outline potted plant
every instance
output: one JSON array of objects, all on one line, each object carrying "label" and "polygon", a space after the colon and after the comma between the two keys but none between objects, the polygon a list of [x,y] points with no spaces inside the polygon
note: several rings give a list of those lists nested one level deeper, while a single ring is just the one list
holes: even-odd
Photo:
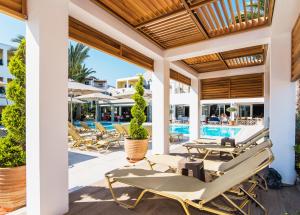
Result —
[{"label": "potted plant", "polygon": [[26,189],[25,146],[26,135],[25,128],[26,117],[25,114],[25,39],[20,44],[14,55],[11,59],[9,65],[10,73],[15,76],[15,79],[10,82],[7,86],[6,97],[14,103],[4,108],[2,115],[2,123],[7,130],[7,136],[0,138],[0,214],[3,213],[14,210],[25,205]]},{"label": "potted plant", "polygon": [[146,120],[146,116],[144,112],[147,105],[146,101],[143,97],[144,93],[143,83],[144,81],[142,76],[140,75],[137,83],[135,87],[135,94],[131,97],[135,102],[134,106],[131,109],[132,118],[130,122],[129,129],[129,137],[125,139],[124,147],[126,152],[128,161],[134,163],[143,159],[144,159],[146,153],[148,149],[148,135],[147,131],[143,126],[143,124]]},{"label": "potted plant", "polygon": [[235,125],[235,112],[237,112],[237,108],[232,106],[228,108],[227,107],[226,111],[230,112],[230,116],[229,125]]}]

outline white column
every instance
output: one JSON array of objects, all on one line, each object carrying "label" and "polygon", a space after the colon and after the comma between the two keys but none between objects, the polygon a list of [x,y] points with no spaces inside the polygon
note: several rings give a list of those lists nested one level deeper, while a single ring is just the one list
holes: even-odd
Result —
[{"label": "white column", "polygon": [[269,106],[270,94],[270,53],[268,53],[265,67],[264,78],[264,127],[267,128],[269,127],[269,110],[270,104]]},{"label": "white column", "polygon": [[295,143],[295,119],[296,97],[296,86],[294,82],[291,82],[291,37],[289,33],[278,35],[273,35],[271,42],[270,54],[271,52],[270,78],[270,137],[273,142],[273,151],[275,155],[275,159],[272,165],[282,176],[284,183],[293,184],[295,179],[295,175],[294,164],[295,160],[293,147]]},{"label": "white column", "polygon": [[200,117],[201,119],[200,110],[200,83],[199,79],[198,79],[192,78],[194,79],[191,79],[190,98],[190,118],[189,116],[190,123],[190,139],[192,140],[201,138],[200,137]]},{"label": "white column", "polygon": [[152,146],[152,153],[165,154],[169,154],[169,127],[170,91],[170,73],[169,62],[165,60],[155,60],[154,65],[154,69],[152,91],[152,127],[153,131]]},{"label": "white column", "polygon": [[68,65],[68,0],[28,0],[28,20],[26,23],[26,89],[26,122],[27,178],[27,210],[26,214],[47,215],[60,215],[68,212],[68,164],[67,131],[68,108],[67,97]]}]

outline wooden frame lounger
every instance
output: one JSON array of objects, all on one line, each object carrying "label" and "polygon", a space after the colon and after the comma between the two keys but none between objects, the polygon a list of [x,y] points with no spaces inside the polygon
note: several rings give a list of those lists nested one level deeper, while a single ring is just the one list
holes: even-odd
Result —
[{"label": "wooden frame lounger", "polygon": [[122,137],[126,137],[129,136],[129,135],[122,125],[120,124],[113,124],[114,127],[117,133],[119,133]]},{"label": "wooden frame lounger", "polygon": [[[209,172],[211,176],[218,176],[222,175],[232,168],[241,163],[245,160],[248,159],[261,151],[272,147],[272,143],[270,139],[269,139],[249,149],[227,162],[212,160],[203,160],[204,164],[204,169]],[[166,155],[153,155],[144,159],[148,162],[150,169],[154,170],[154,166],[158,164],[166,165],[171,170],[178,173],[178,163],[184,158],[180,156]],[[257,175],[255,179],[252,180],[254,186],[253,189],[256,185],[264,190],[268,190],[267,184],[265,180],[261,175]]]},{"label": "wooden frame lounger", "polygon": [[247,142],[242,143],[244,144],[240,144],[235,147],[226,146],[222,146],[218,144],[203,144],[187,143],[182,145],[187,148],[187,150],[190,156],[191,156],[191,149],[196,149],[199,154],[204,154],[204,155],[203,159],[207,159],[205,158],[210,154],[214,152],[218,152],[220,153],[222,152],[230,154],[232,158],[233,158],[241,153],[246,149],[250,147],[256,146],[258,141],[264,138],[268,138],[269,136],[269,132],[267,129],[254,137],[253,137]]},{"label": "wooden frame lounger", "polygon": [[89,149],[98,150],[101,148],[105,148],[105,151],[107,151],[111,146],[116,144],[120,147],[121,146],[119,140],[120,142],[120,138],[118,137],[111,137],[100,140],[94,140],[90,138],[88,139],[86,139],[80,136],[80,135],[77,131],[70,128],[69,128],[68,132],[69,134],[72,138],[74,142],[72,146],[72,147],[76,148],[80,147],[84,147],[84,149]]},{"label": "wooden frame lounger", "polygon": [[[268,211],[253,196],[253,194],[245,190],[241,184],[268,166],[273,160],[273,155],[270,149],[266,149],[244,161],[213,181],[208,183],[199,180],[193,177],[183,176],[173,173],[166,173],[153,170],[148,170],[136,168],[123,168],[111,171],[105,175],[111,192],[114,199],[119,205],[132,209],[136,207],[141,200],[145,193],[149,192],[161,196],[178,201],[184,210],[186,215],[190,215],[188,207],[191,206],[200,210],[215,214],[224,215],[231,214],[219,208],[225,208],[225,206],[214,202],[217,197],[223,198],[227,203],[226,208],[230,207],[232,209],[239,212],[244,215],[248,214],[245,210],[246,205],[251,202],[253,202],[263,210],[266,215]],[[118,182],[132,186],[143,190],[133,205],[126,204],[118,200],[113,190],[112,184]],[[229,197],[231,196],[226,192],[237,186],[245,194],[248,199],[246,203],[239,204]]]}]

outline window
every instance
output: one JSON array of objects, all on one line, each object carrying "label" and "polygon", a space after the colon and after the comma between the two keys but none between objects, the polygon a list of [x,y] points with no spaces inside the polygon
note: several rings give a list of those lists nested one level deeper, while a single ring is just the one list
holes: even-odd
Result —
[{"label": "window", "polygon": [[7,66],[9,63],[11,58],[14,54],[14,51],[10,50],[7,52]]},{"label": "window", "polygon": [[250,117],[251,115],[251,109],[250,105],[240,105],[239,108],[239,116],[242,117]]},{"label": "window", "polygon": [[0,65],[3,65],[3,49],[0,49]]},{"label": "window", "polygon": [[264,104],[253,104],[253,117],[256,118],[263,118],[264,116]]}]

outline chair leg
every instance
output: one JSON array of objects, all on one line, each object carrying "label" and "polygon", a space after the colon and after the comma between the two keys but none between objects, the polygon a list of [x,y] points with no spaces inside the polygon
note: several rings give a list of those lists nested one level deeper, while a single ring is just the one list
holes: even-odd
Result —
[{"label": "chair leg", "polygon": [[241,186],[240,188],[250,199],[264,211],[264,214],[268,214],[267,211],[267,209],[259,202],[249,193],[243,188]]},{"label": "chair leg", "polygon": [[205,158],[212,152],[209,150],[207,150],[206,154],[204,155],[203,160],[207,159]]},{"label": "chair leg", "polygon": [[226,200],[235,208],[244,215],[247,215],[247,213],[243,211],[240,207],[229,198],[224,194],[221,194],[224,198]]},{"label": "chair leg", "polygon": [[138,197],[136,201],[132,205],[121,202],[118,200],[113,190],[111,180],[110,182],[109,177],[106,177],[106,181],[107,180],[110,191],[115,202],[121,206],[126,208],[129,209],[134,209],[139,203],[142,199],[144,195],[144,194],[148,192],[147,190],[143,190]]}]

